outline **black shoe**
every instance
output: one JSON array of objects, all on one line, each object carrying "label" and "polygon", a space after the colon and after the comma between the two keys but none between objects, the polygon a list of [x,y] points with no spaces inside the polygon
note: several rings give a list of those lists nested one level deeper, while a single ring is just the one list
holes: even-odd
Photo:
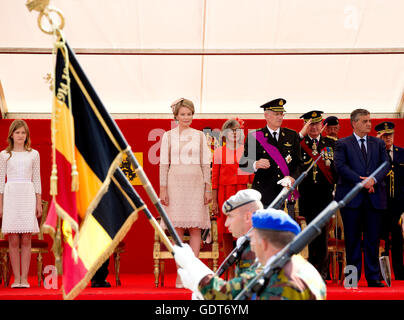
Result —
[{"label": "black shoe", "polygon": [[368,287],[384,287],[384,285],[381,281],[377,280],[371,280],[367,281],[368,283]]},{"label": "black shoe", "polygon": [[105,281],[92,281],[91,283],[91,287],[94,288],[99,288],[103,287],[107,288],[111,287],[111,284],[108,282],[104,280]]}]

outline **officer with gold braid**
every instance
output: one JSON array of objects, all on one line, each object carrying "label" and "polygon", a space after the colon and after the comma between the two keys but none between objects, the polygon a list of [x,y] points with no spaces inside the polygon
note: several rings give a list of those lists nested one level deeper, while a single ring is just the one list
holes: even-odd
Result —
[{"label": "officer with gold braid", "polygon": [[[321,300],[326,298],[326,286],[320,275],[312,265],[299,255],[294,255],[285,265],[282,269],[275,271],[259,294],[254,294],[253,299],[262,300]],[[174,246],[174,258],[180,267],[178,271],[185,287],[208,300],[230,300],[235,298],[242,290],[256,275],[260,267],[255,270],[248,269],[238,277],[228,281],[219,278],[203,263],[195,257],[189,246],[185,245],[182,247]],[[284,248],[301,231],[299,226],[285,211],[269,208],[256,211],[252,217],[251,247],[262,267],[271,262],[271,258]]]},{"label": "officer with gold braid", "polygon": [[[401,227],[399,220],[404,211],[404,149],[394,145],[394,131],[395,125],[391,122],[385,121],[376,125],[377,137],[381,138],[386,143],[386,149],[390,163],[390,169],[385,179],[387,195],[387,209],[383,215],[383,237],[385,240],[385,251],[383,254],[388,256],[391,244],[392,263],[394,275],[396,280],[404,280],[403,251],[403,237]],[[391,235],[391,243],[390,240],[390,233]]]},{"label": "officer with gold braid", "polygon": [[[302,166],[301,153],[298,134],[293,130],[281,126],[284,118],[286,100],[282,98],[278,98],[270,101],[260,106],[264,111],[264,115],[266,122],[266,126],[249,133],[246,139],[244,149],[244,153],[239,162],[239,166],[241,170],[251,173],[255,173],[252,188],[258,191],[262,194],[262,202],[265,207],[269,206],[276,197],[281,191],[283,187],[292,185],[302,172]],[[295,192],[294,199],[298,196]]]},{"label": "officer with gold braid", "polygon": [[[303,164],[303,170],[307,170],[312,163],[321,155],[322,156],[299,186],[299,191],[300,195],[299,202],[299,214],[305,217],[308,224],[332,201],[336,175],[334,167],[334,156],[335,140],[321,135],[322,125],[322,111],[312,110],[300,116],[304,121],[304,125],[299,134],[301,141]],[[320,273],[325,281],[329,267],[328,254],[328,225],[322,229],[322,233],[309,244],[309,260]]]}]

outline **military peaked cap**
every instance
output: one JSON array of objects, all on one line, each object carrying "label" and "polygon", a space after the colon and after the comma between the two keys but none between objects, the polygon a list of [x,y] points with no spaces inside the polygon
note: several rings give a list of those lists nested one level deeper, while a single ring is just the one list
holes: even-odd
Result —
[{"label": "military peaked cap", "polygon": [[260,106],[260,108],[263,108],[264,110],[265,111],[270,110],[276,112],[285,112],[284,105],[286,104],[286,100],[282,98],[278,98],[270,101]]},{"label": "military peaked cap", "polygon": [[385,122],[379,123],[379,124],[375,126],[375,130],[376,130],[378,134],[385,133],[394,133],[394,129],[395,127],[394,123],[386,121]]},{"label": "military peaked cap", "polygon": [[326,118],[323,123],[324,125],[327,124],[328,126],[332,126],[340,124],[339,123],[339,119],[337,117],[333,116],[330,116]]},{"label": "military peaked cap", "polygon": [[316,123],[322,121],[322,115],[323,111],[320,111],[314,110],[306,113],[299,117],[305,120],[303,121],[306,122],[312,119],[312,123]]}]

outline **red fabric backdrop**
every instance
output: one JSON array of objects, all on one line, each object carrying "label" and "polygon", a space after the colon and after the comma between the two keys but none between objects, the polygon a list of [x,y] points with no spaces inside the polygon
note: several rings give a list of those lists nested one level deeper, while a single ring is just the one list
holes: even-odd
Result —
[{"label": "red fabric backdrop", "polygon": [[[116,122],[125,136],[133,151],[143,153],[143,168],[157,193],[159,192],[159,168],[158,163],[160,140],[164,131],[171,129],[172,121],[168,119],[118,119]],[[152,254],[154,237],[154,230],[141,212],[138,219],[134,224],[124,240],[126,244],[126,252],[121,255],[121,273],[153,273],[153,258]],[[32,147],[40,152],[41,160],[41,171],[43,196],[44,200],[50,201],[49,186],[51,167],[51,151],[50,120],[38,119],[27,120],[31,133]],[[206,127],[219,130],[226,119],[194,119],[191,127],[201,130]],[[396,126],[395,145],[404,146],[404,133],[400,129],[404,123],[404,119],[373,119],[373,127],[378,123],[385,120],[394,122]],[[4,149],[7,144],[6,140],[9,126],[13,119],[1,119],[0,124],[0,150]],[[248,129],[255,129],[265,126],[265,121],[261,119],[247,119],[245,122],[246,134]],[[143,199],[152,213],[156,216],[157,212],[150,201],[142,186],[135,186],[136,190]],[[283,126],[299,131],[302,125],[302,119],[285,119]],[[341,119],[340,138],[352,133],[349,119]],[[54,264],[53,254],[49,253],[44,256],[44,265]],[[32,259],[31,274],[36,274],[36,262]],[[174,271],[174,264],[169,262],[166,271]],[[373,129],[371,135],[377,135]],[[110,271],[113,264],[111,260]]]}]

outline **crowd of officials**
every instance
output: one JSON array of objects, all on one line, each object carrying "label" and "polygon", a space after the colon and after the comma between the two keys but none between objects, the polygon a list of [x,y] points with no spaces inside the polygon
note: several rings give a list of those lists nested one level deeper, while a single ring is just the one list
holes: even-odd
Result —
[{"label": "crowd of officials", "polygon": [[[188,229],[191,246],[175,247],[175,259],[178,266],[177,286],[192,289],[196,297],[208,299],[233,299],[259,271],[301,231],[296,221],[296,211],[310,223],[333,200],[340,201],[360,182],[366,180],[362,190],[340,210],[343,223],[346,257],[346,264],[355,267],[357,280],[361,279],[362,263],[368,287],[383,287],[379,262],[379,240],[384,240],[385,246],[383,256],[391,252],[395,280],[404,280],[402,220],[404,203],[400,198],[404,193],[404,149],[394,145],[394,123],[383,121],[374,126],[378,137],[369,135],[372,128],[370,112],[365,109],[355,109],[350,116],[352,134],[346,137],[339,137],[339,120],[335,117],[322,118],[323,111],[312,110],[301,115],[303,121],[300,133],[282,126],[286,100],[281,98],[262,104],[266,125],[244,136],[244,122],[238,118],[225,121],[218,139],[190,127],[195,111],[192,101],[182,98],[171,105],[178,126],[163,135],[161,147],[160,170],[160,199],[181,240]],[[16,120],[10,126],[7,149],[0,153],[0,215],[3,233],[8,234],[11,264],[14,277],[13,288],[30,287],[27,279],[31,250],[31,234],[38,232],[37,218],[42,215],[39,153],[30,147],[30,136],[27,124],[21,120]],[[253,297],[260,299],[322,299],[326,298],[325,281],[328,276],[328,226],[324,226],[320,235],[310,243],[308,261],[296,255],[269,279],[269,284]],[[198,259],[202,238],[202,230],[210,229],[210,214],[216,215],[223,259],[232,251],[237,241],[249,231],[251,240],[234,269],[230,268],[227,280],[220,278]],[[284,211],[269,207],[283,188],[290,188],[298,177],[312,165],[310,172],[288,199]],[[93,278],[92,287],[107,287],[108,259]],[[386,161],[387,166],[372,178],[366,179]]]},{"label": "crowd of officials", "polygon": [[[175,248],[175,258],[178,266],[177,287],[185,286],[206,299],[232,299],[267,262],[299,233],[300,229],[295,220],[296,211],[309,223],[333,200],[340,201],[357,184],[368,178],[377,168],[388,160],[389,164],[373,178],[368,179],[360,193],[341,210],[345,240],[347,265],[356,267],[358,281],[361,277],[363,255],[365,277],[369,287],[383,287],[379,263],[379,241],[385,239],[385,255],[391,250],[395,279],[403,279],[403,242],[401,218],[404,208],[398,197],[403,194],[404,149],[394,145],[394,125],[391,121],[376,124],[377,137],[369,136],[372,128],[370,112],[364,109],[356,109],[349,115],[353,134],[346,137],[339,137],[339,119],[333,116],[323,119],[323,111],[312,110],[302,115],[302,128],[299,132],[283,127],[286,100],[281,98],[270,101],[262,105],[266,125],[244,136],[244,122],[238,118],[227,120],[224,124],[219,138],[206,137],[190,127],[195,110],[191,100],[182,98],[173,103],[172,108],[178,126],[165,134],[162,140],[162,161],[160,167],[160,197],[177,232],[182,237],[186,229],[190,229],[191,247]],[[328,225],[309,246],[308,262],[296,255],[270,282],[255,299],[320,299],[325,297],[325,281],[329,275],[328,246]],[[228,280],[221,279],[197,259],[201,241],[201,230],[209,227],[209,211],[218,217],[219,235],[223,256],[227,256],[236,244],[235,240],[252,227],[251,245]],[[317,160],[308,175],[290,196],[284,210],[275,210],[268,207],[283,188],[292,186],[296,179]],[[211,166],[210,172],[206,169],[209,162]]]}]

